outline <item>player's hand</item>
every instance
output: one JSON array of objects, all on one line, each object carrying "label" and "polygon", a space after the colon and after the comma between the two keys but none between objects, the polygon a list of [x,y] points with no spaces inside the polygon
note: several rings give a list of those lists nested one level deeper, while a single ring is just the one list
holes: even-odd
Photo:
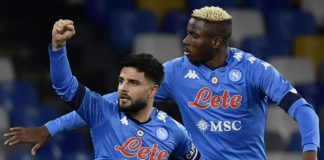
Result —
[{"label": "player's hand", "polygon": [[318,160],[317,157],[317,152],[315,151],[305,151],[303,154],[303,160]]},{"label": "player's hand", "polygon": [[35,144],[32,149],[31,152],[31,153],[34,157],[36,155],[36,151],[40,148],[50,140],[50,134],[48,130],[45,126],[39,126],[41,127],[28,128],[18,127],[10,128],[10,131],[4,134],[4,136],[8,138],[4,143],[6,145],[12,146],[17,144],[24,143]]},{"label": "player's hand", "polygon": [[75,34],[75,29],[73,23],[73,21],[69,20],[65,20],[61,19],[57,21],[56,21],[54,25],[53,24],[52,35],[52,49],[55,51],[61,48],[66,42],[68,40],[74,36]]}]

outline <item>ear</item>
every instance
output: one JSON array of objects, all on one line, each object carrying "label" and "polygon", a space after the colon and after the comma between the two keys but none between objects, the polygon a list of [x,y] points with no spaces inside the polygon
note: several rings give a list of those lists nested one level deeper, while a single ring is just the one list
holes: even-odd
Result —
[{"label": "ear", "polygon": [[150,97],[154,98],[158,90],[159,86],[157,85],[153,85],[149,91],[149,97]]},{"label": "ear", "polygon": [[220,48],[223,41],[223,38],[219,36],[216,36],[212,38],[212,48],[216,49]]}]

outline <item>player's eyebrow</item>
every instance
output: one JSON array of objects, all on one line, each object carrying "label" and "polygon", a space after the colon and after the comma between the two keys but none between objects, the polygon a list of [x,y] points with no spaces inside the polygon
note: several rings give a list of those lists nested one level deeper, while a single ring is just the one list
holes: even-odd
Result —
[{"label": "player's eyebrow", "polygon": [[128,78],[127,80],[132,83],[141,84],[141,81],[134,79],[132,79]]},{"label": "player's eyebrow", "polygon": [[124,79],[126,78],[120,76],[119,75],[118,80],[122,80],[125,81],[126,80],[131,83],[141,84],[142,82],[136,79],[128,78]]}]

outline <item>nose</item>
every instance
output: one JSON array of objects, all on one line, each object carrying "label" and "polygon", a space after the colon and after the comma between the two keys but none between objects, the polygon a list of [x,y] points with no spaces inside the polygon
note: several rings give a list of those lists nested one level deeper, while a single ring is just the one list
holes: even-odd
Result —
[{"label": "nose", "polygon": [[183,41],[183,45],[185,45],[185,46],[189,44],[189,35],[188,35],[183,39],[182,43]]},{"label": "nose", "polygon": [[128,88],[126,84],[124,83],[120,83],[118,87],[118,90],[122,93],[126,93],[128,90]]}]

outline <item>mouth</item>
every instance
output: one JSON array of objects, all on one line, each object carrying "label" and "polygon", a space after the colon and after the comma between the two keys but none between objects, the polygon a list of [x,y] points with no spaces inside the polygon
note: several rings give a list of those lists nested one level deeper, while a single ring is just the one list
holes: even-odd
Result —
[{"label": "mouth", "polygon": [[128,95],[124,94],[121,94],[119,98],[120,98],[121,101],[126,101],[131,99]]},{"label": "mouth", "polygon": [[183,49],[184,53],[183,51],[184,55],[189,55],[190,53],[190,52],[187,47],[184,47]]}]

